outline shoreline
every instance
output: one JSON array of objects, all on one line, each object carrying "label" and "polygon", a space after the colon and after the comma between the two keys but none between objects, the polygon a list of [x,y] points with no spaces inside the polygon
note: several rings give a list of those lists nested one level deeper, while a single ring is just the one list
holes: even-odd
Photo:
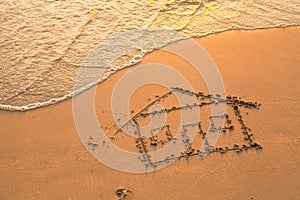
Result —
[{"label": "shoreline", "polygon": [[[92,86],[88,86],[80,91],[78,91],[75,95],[72,93],[64,95],[63,97],[53,98],[45,102],[40,102],[23,106],[0,105],[0,111],[17,112],[25,112],[51,106],[71,99],[76,96],[81,94],[90,89],[93,87],[97,87],[99,84],[103,84],[108,79],[112,76],[113,76],[120,71],[121,71],[128,68],[133,68],[141,63],[145,56],[161,49],[155,49],[150,52],[147,52],[142,58],[142,60],[135,64],[127,66],[116,71],[105,79],[101,80],[97,83],[92,84]],[[198,40],[202,40],[208,37],[213,37],[214,35],[230,33],[231,32],[248,32],[248,31],[252,32],[273,30],[280,29],[282,30],[287,29],[299,29],[300,25],[298,24],[295,24],[291,25],[278,25],[274,27],[269,27],[250,29],[235,29],[227,30],[216,32],[209,33],[206,35],[199,37],[191,37],[191,39]],[[168,46],[186,39],[182,39],[175,42],[172,42],[162,46],[161,48]]]}]

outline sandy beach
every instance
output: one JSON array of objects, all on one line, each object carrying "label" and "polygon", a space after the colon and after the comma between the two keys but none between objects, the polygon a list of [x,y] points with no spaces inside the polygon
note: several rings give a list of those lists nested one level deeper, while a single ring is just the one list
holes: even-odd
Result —
[{"label": "sandy beach", "polygon": [[[300,96],[299,87],[300,83],[299,52],[300,30],[299,26],[295,27],[247,31],[231,31],[194,39],[205,48],[216,64],[223,78],[226,94],[235,95],[245,100],[261,102],[262,106],[259,110],[251,110],[248,114],[243,116],[252,130],[255,138],[263,147],[262,151],[251,150],[239,154],[235,152],[219,153],[209,155],[202,160],[195,156],[188,160],[182,159],[165,168],[152,173],[138,174],[125,173],[110,168],[99,162],[88,152],[78,136],[73,119],[71,99],[54,105],[25,112],[18,112],[0,111],[0,150],[1,154],[0,165],[0,199],[117,199],[115,192],[120,186],[132,190],[125,199],[174,199],[178,200],[223,199],[300,199],[300,192],[298,188],[300,183],[300,159],[299,150],[300,136],[299,132]],[[113,85],[126,73],[133,69],[127,68],[118,72],[107,80],[97,86],[96,102],[96,111],[100,122],[107,130],[108,135],[116,131],[110,108],[109,108]],[[205,85],[189,69],[189,63],[183,59],[163,51],[157,50],[147,55],[137,67],[143,64],[152,63],[160,63],[173,67],[190,80],[195,90],[207,92]],[[139,89],[132,99],[129,110],[137,111],[147,103],[147,97],[151,98],[164,93],[166,89],[153,85]],[[134,152],[135,146],[130,146],[120,137],[115,143]],[[165,103],[171,107],[175,105],[177,101],[173,100]],[[232,145],[237,138],[233,138],[234,142],[230,139],[223,143]],[[86,91],[78,96],[85,96],[90,91]]]}]

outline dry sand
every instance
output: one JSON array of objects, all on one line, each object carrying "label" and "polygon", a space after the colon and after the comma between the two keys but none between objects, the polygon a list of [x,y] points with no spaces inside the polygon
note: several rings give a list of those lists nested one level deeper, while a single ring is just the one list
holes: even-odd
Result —
[{"label": "dry sand", "polygon": [[[300,169],[299,143],[300,139],[299,129],[300,71],[299,65],[300,61],[299,52],[300,30],[298,26],[290,28],[249,31],[234,31],[213,35],[197,40],[209,53],[218,66],[223,78],[227,94],[237,95],[247,100],[255,100],[262,103],[260,111],[251,111],[244,118],[255,134],[255,138],[263,147],[263,152],[251,151],[237,155],[234,151],[224,155],[211,154],[202,161],[195,157],[188,161],[180,160],[168,167],[153,173],[143,174],[130,174],[111,169],[102,164],[90,155],[81,142],[75,128],[72,113],[72,104],[70,100],[48,107],[22,113],[0,111],[0,150],[1,154],[0,167],[0,199],[117,199],[114,194],[120,185],[133,191],[126,199],[269,199],[299,199]],[[109,109],[105,105],[109,104],[112,87],[120,77],[130,70],[130,68],[119,72],[108,80],[98,86],[96,110],[102,124],[111,128],[113,123]],[[177,69],[191,81],[196,90],[207,91],[204,85],[197,85],[199,77],[194,76],[186,69],[189,64],[181,58],[177,58],[163,51],[155,51],[145,57],[142,63],[149,63],[153,62],[164,63]],[[141,88],[133,99],[131,109],[138,110],[144,105],[145,101],[143,97],[153,97],[157,94],[163,94],[164,89],[153,85],[145,88]]]}]

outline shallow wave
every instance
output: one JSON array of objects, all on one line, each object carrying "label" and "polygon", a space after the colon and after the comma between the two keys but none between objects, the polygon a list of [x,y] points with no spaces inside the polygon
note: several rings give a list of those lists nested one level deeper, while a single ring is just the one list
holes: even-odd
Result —
[{"label": "shallow wave", "polygon": [[[135,46],[112,62],[104,67],[104,72],[97,82],[101,82],[119,70],[140,62],[144,55],[167,44],[190,37],[202,37],[209,34],[232,30],[246,30],[292,26],[300,24],[300,6],[298,1],[290,0],[284,1],[274,0],[265,1],[259,0],[254,2],[233,0],[179,1],[170,0],[164,1],[146,1],[142,2],[120,1],[100,2],[92,0],[71,2],[50,0],[48,1],[24,1],[20,2],[2,1],[0,7],[1,34],[0,39],[0,72],[1,76],[0,85],[0,109],[6,110],[23,111],[53,104],[71,97],[78,91],[74,91],[74,81],[78,72],[88,55],[100,44],[122,32],[135,29],[145,29],[158,30],[169,29],[177,31],[181,36],[164,35],[159,39],[154,39],[159,43],[151,43],[147,45]],[[134,39],[144,41],[142,35],[137,35]],[[114,51],[115,43],[106,53]],[[86,84],[84,90],[92,85]]]}]

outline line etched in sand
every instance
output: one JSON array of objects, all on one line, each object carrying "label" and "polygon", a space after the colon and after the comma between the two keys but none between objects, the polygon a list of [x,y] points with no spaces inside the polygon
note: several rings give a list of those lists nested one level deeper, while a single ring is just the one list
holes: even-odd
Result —
[{"label": "line etched in sand", "polygon": [[[145,167],[156,167],[161,164],[165,164],[171,161],[178,160],[184,158],[188,159],[193,156],[199,156],[202,160],[206,154],[217,153],[224,154],[229,151],[233,151],[239,153],[250,150],[262,150],[262,146],[257,142],[255,140],[251,128],[247,126],[243,118],[240,108],[248,109],[259,110],[261,104],[257,102],[246,101],[234,96],[229,95],[224,98],[219,94],[206,94],[202,92],[194,92],[180,88],[171,88],[171,90],[160,96],[157,95],[155,100],[152,101],[142,109],[131,117],[128,121],[123,124],[114,132],[110,138],[111,141],[114,141],[116,137],[124,132],[124,128],[131,124],[134,127],[136,136],[135,142],[136,150],[140,153],[139,160],[145,164]],[[201,121],[194,123],[183,124],[181,128],[181,141],[179,141],[177,137],[173,135],[170,124],[165,124],[162,126],[150,130],[151,136],[146,138],[141,132],[141,120],[146,119],[152,116],[156,116],[164,113],[169,114],[179,111],[188,111],[197,108],[203,108],[212,105],[217,106],[221,104],[225,104],[232,110],[237,121],[240,127],[239,129],[243,139],[244,143],[240,144],[235,143],[230,146],[223,146],[218,147],[210,144],[206,136],[209,134],[214,134],[223,133],[223,135],[230,134],[238,130],[238,128],[234,126],[229,114],[225,113],[221,115],[209,115],[210,124],[208,133],[204,132]],[[149,112],[150,107],[169,97],[171,95],[175,93],[188,96],[195,96],[198,102],[191,105],[187,104],[183,106],[174,106],[170,108],[166,108]],[[171,154],[160,160],[153,160],[150,153],[171,143],[175,144],[180,142],[184,143],[185,151],[183,151],[178,155]],[[196,126],[199,138],[204,143],[200,149],[193,146],[194,141],[188,136],[188,132]],[[215,121],[219,119],[226,121],[222,126],[216,125]],[[94,142],[89,142],[90,146],[94,150],[96,150]]]}]

